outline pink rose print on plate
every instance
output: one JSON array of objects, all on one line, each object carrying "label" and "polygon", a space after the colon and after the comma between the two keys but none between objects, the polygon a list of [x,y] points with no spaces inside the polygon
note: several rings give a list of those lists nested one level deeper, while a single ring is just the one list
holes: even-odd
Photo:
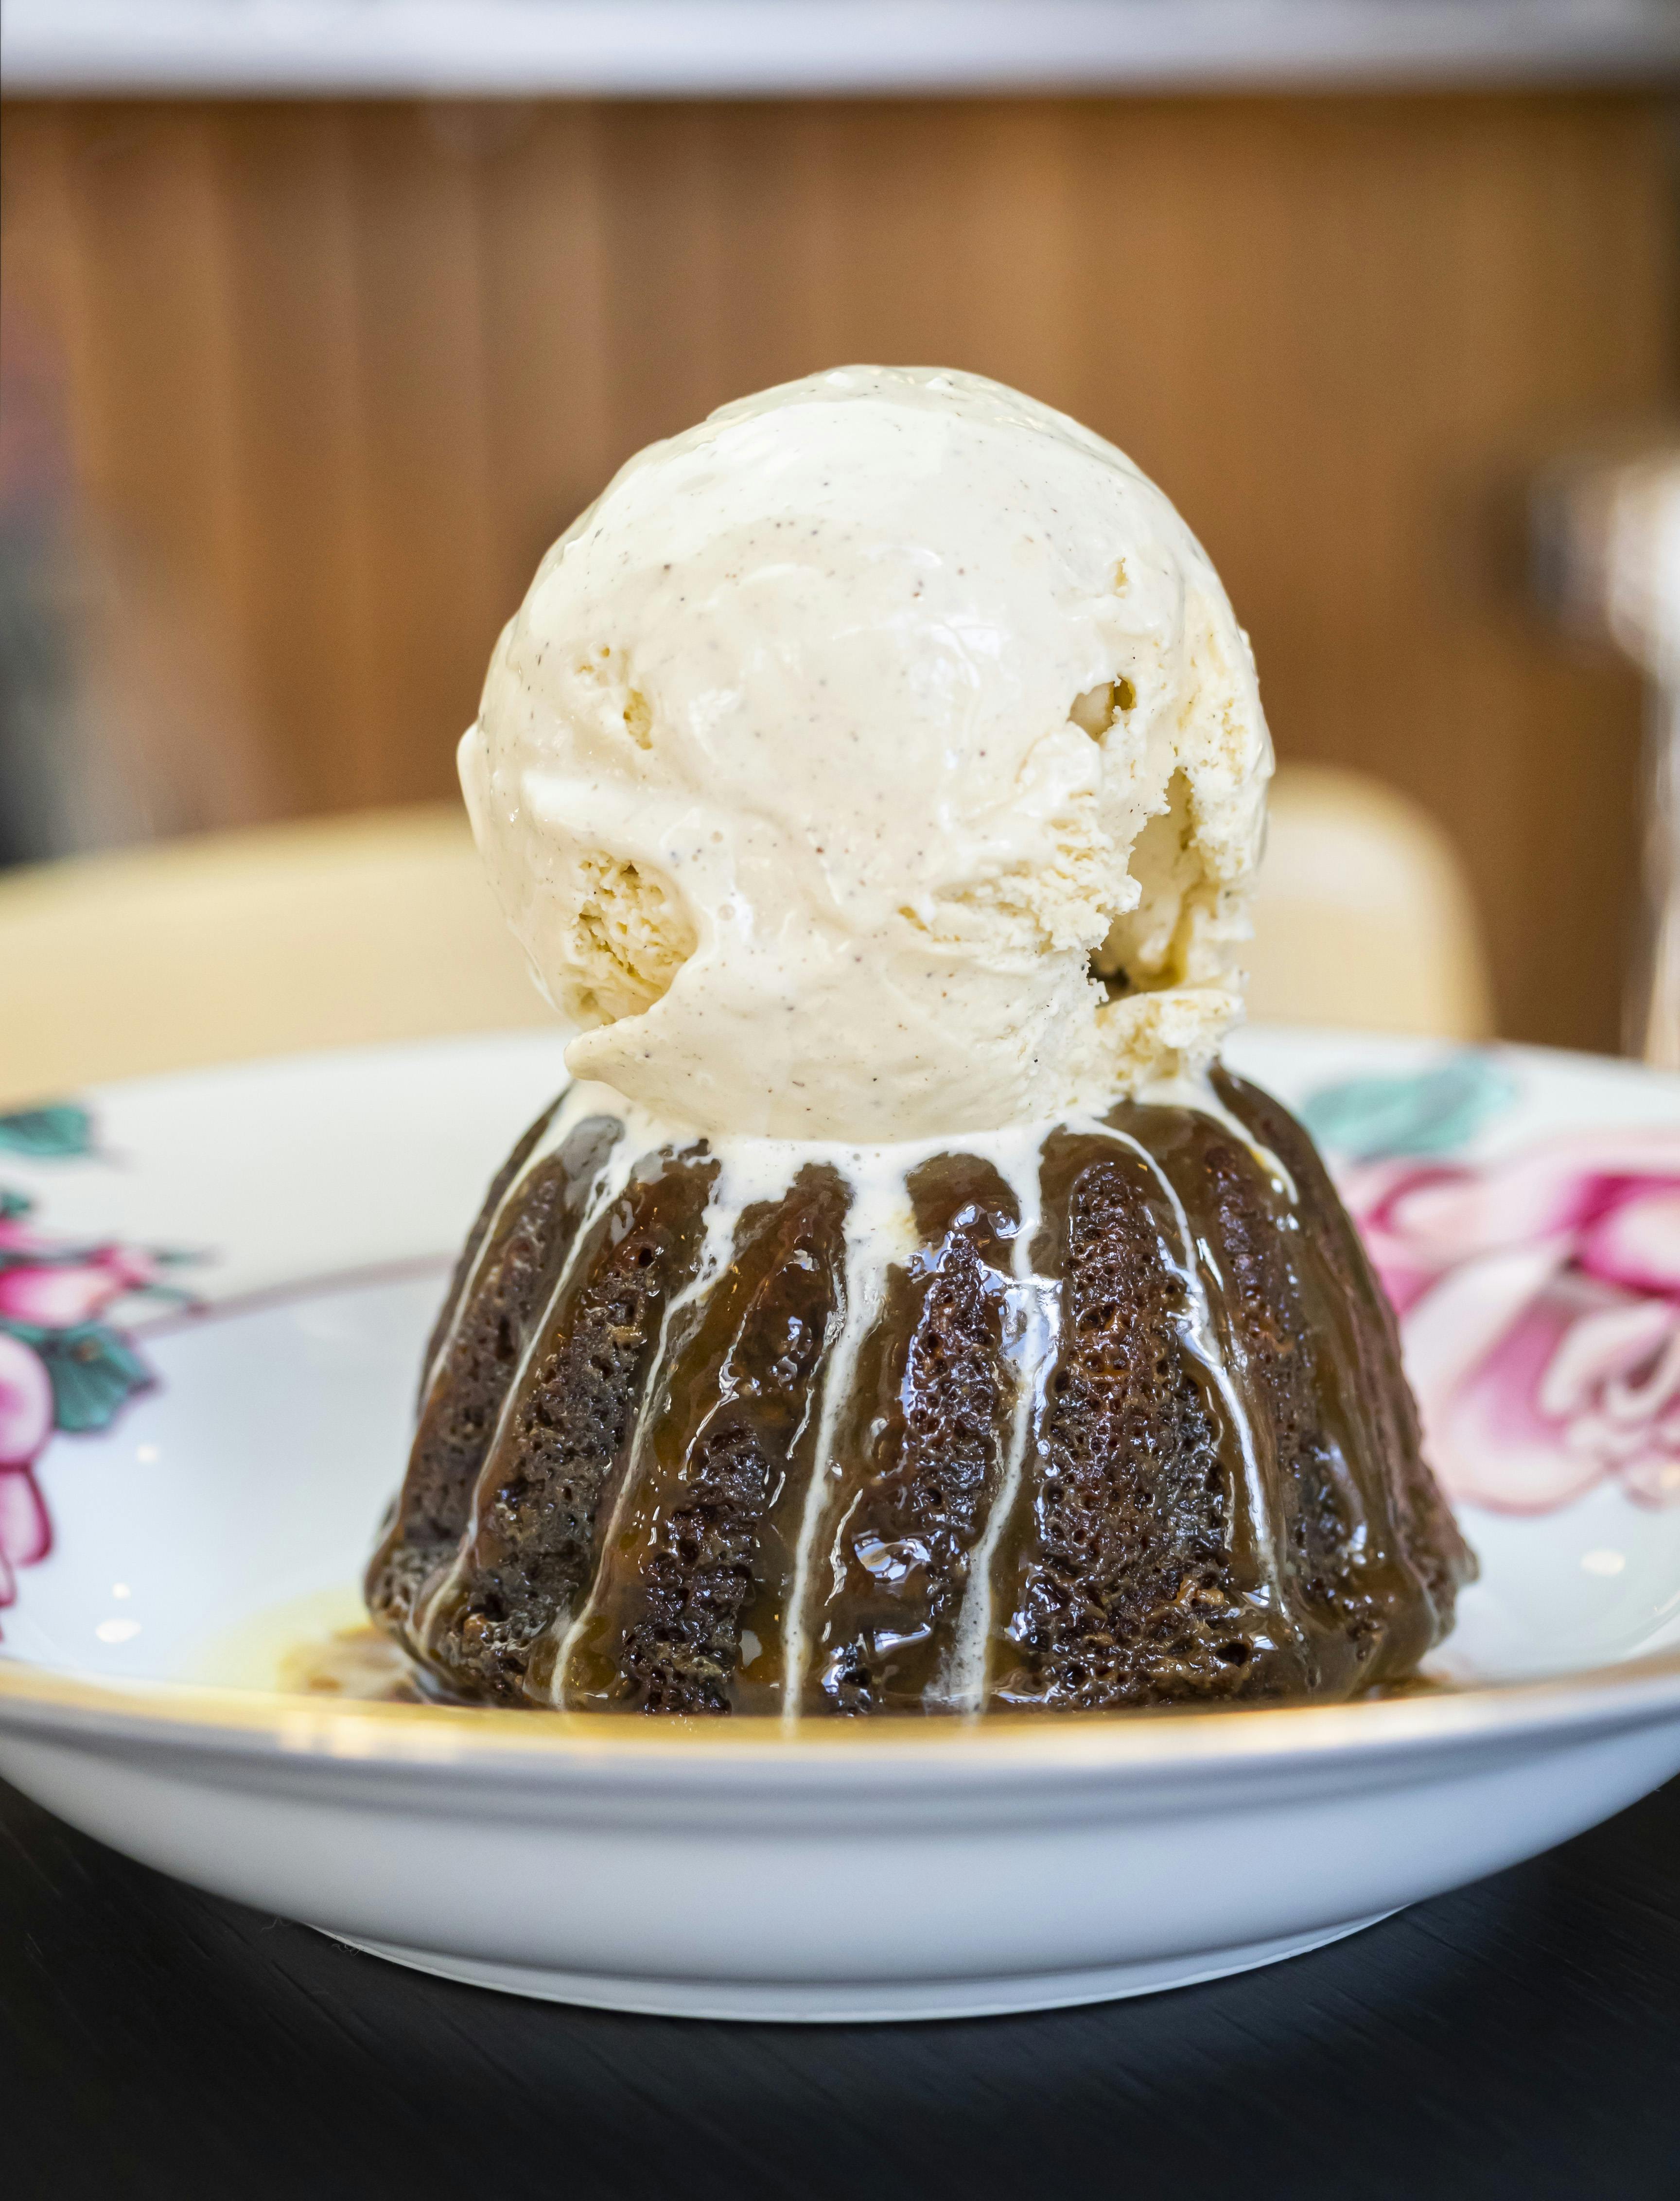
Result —
[{"label": "pink rose print on plate", "polygon": [[[17,1570],[44,1558],[51,1547],[51,1523],[32,1470],[54,1433],[89,1434],[106,1429],[127,1400],[153,1380],[126,1336],[109,1318],[116,1302],[138,1294],[183,1297],[161,1279],[163,1268],[178,1257],[110,1242],[84,1244],[55,1239],[33,1228],[30,1200],[0,1186],[0,1608],[15,1601]],[[85,1158],[91,1151],[91,1126],[85,1112],[69,1103],[0,1118],[0,1151],[44,1161]]]},{"label": "pink rose print on plate", "polygon": [[69,1329],[90,1322],[125,1294],[149,1288],[158,1281],[160,1265],[155,1255],[115,1245],[68,1250],[22,1227],[14,1220],[0,1217],[0,1319],[52,1330]]},{"label": "pink rose print on plate", "polygon": [[1431,1464],[1451,1496],[1515,1514],[1552,1511],[1611,1477],[1633,1501],[1651,1507],[1680,1505],[1680,1132],[1658,1129],[1564,1137],[1479,1168],[1414,1158],[1361,1162],[1341,1171],[1340,1184],[1401,1319],[1406,1364],[1420,1405]]},{"label": "pink rose print on plate", "polygon": [[11,1335],[0,1331],[0,1606],[12,1602],[15,1594],[15,1570],[44,1558],[50,1544],[50,1526],[30,1470],[53,1429],[53,1394],[48,1370],[38,1355]]}]

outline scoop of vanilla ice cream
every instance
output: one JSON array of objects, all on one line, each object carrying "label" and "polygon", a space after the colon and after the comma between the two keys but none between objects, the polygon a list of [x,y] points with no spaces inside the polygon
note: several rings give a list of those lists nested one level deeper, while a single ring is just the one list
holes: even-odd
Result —
[{"label": "scoop of vanilla ice cream", "polygon": [[1210,563],[1170,503],[1120,452],[1067,417],[995,383],[952,372],[850,367],[744,399],[633,458],[548,554],[493,656],[478,719],[460,751],[465,797],[493,883],[544,992],[575,1029],[567,1063],[665,1118],[712,1131],[874,1142],[993,1128],[1096,1103],[1204,1064],[1241,1007],[1237,956],[1261,836],[1270,751],[1250,651]]}]

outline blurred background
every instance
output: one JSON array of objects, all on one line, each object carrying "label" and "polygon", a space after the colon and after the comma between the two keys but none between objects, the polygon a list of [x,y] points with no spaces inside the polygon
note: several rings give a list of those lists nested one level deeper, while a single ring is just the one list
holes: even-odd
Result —
[{"label": "blurred background", "polygon": [[1252,637],[1280,760],[1367,774],[1456,862],[1491,988],[1491,1021],[1508,1037],[1611,1050],[1624,1042],[1628,985],[1651,985],[1654,802],[1664,721],[1651,657],[1601,606],[1588,515],[1606,467],[1662,467],[1677,401],[1677,15],[1665,0],[627,0],[617,9],[520,0],[126,6],[12,0],[5,14],[0,391],[0,863],[23,867],[94,850],[445,800],[490,649],[544,548],[631,451],[742,392],[846,360],[947,363],[1001,378],[1088,420],[1162,484],[1207,545]]}]

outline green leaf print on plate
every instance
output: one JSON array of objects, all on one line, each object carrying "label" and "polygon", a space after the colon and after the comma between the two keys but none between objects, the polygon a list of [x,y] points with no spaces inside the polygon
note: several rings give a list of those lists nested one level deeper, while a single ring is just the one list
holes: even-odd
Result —
[{"label": "green leaf print on plate", "polygon": [[92,1152],[92,1121],[88,1111],[75,1103],[61,1102],[0,1115],[0,1152],[13,1153],[34,1160],[87,1158]]},{"label": "green leaf print on plate", "polygon": [[149,1370],[120,1334],[103,1323],[91,1322],[50,1331],[32,1324],[5,1323],[5,1331],[34,1350],[44,1365],[52,1387],[54,1428],[66,1435],[99,1432],[108,1427],[126,1400],[154,1382]]},{"label": "green leaf print on plate", "polygon": [[1518,1088],[1509,1071],[1492,1054],[1473,1050],[1459,1054],[1430,1070],[1406,1076],[1364,1077],[1322,1088],[1309,1097],[1300,1112],[1317,1143],[1346,1159],[1361,1161],[1391,1157],[1445,1155],[1464,1146],[1497,1113],[1516,1099]]}]

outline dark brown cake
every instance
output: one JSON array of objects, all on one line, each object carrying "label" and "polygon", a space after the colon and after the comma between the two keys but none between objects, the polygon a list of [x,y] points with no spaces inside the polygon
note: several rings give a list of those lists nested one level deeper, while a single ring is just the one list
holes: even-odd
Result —
[{"label": "dark brown cake", "polygon": [[1450,1626],[1455,1591],[1474,1565],[1424,1464],[1391,1316],[1350,1223],[1308,1137],[1275,1100],[1220,1071],[1215,1086],[1226,1116],[1122,1102],[1098,1124],[1052,1130],[1013,1186],[996,1160],[962,1148],[922,1156],[901,1180],[910,1224],[896,1259],[859,1258],[853,1184],[830,1150],[798,1163],[776,1197],[723,1207],[727,1158],[702,1142],[626,1159],[612,1118],[546,1116],[501,1172],[460,1263],[430,1351],[411,1467],[367,1581],[370,1607],[443,1694],[509,1704],[654,1711],[843,1714],[1343,1698],[1405,1675]]}]

